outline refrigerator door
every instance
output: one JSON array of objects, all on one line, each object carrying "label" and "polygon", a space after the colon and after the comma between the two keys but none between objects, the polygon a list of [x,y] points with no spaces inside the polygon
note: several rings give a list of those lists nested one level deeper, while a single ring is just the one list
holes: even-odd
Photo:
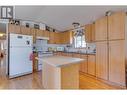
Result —
[{"label": "refrigerator door", "polygon": [[32,40],[33,42],[32,37],[32,36],[25,35],[15,34],[10,34],[10,47],[13,46],[25,46],[23,47],[27,46],[25,47],[29,46],[32,46]]},{"label": "refrigerator door", "polygon": [[32,48],[26,47],[23,48],[22,46],[22,48],[18,47],[12,47],[14,48],[10,48],[9,58],[10,56],[9,61],[9,78],[11,78],[19,76],[30,73],[32,73],[32,60],[31,62],[29,57],[32,52]]}]

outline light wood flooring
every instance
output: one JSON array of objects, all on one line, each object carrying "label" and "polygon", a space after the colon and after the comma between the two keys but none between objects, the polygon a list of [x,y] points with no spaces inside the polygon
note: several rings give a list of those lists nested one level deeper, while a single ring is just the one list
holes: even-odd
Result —
[{"label": "light wood flooring", "polygon": [[[8,79],[5,72],[5,61],[3,60],[1,60],[0,67],[0,89],[43,89],[42,82],[42,73],[40,72],[36,72],[32,74],[27,75],[20,77],[12,79]],[[79,87],[80,85],[80,89],[88,90],[89,89],[108,89],[106,90],[111,89],[121,89],[123,88],[113,86],[106,84],[101,81],[96,79],[96,78],[90,76],[82,73],[80,73],[80,79],[79,77],[80,82]]]}]

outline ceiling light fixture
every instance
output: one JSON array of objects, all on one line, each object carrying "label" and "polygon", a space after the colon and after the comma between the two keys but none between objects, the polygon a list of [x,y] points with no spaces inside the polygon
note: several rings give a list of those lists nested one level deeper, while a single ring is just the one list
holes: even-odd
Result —
[{"label": "ceiling light fixture", "polygon": [[77,22],[73,22],[72,24],[74,28],[73,32],[74,30],[74,35],[77,36],[83,36],[84,34],[84,29],[79,25],[81,24]]}]

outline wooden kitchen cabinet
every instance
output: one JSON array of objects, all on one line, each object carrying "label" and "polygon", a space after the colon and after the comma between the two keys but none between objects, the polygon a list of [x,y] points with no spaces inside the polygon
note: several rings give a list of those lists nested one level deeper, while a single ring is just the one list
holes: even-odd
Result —
[{"label": "wooden kitchen cabinet", "polygon": [[36,43],[36,29],[32,28],[30,29],[31,33],[32,37],[33,35],[33,43]]},{"label": "wooden kitchen cabinet", "polygon": [[79,71],[81,72],[88,73],[88,56],[83,54],[81,54],[80,58],[83,59],[84,59],[84,61],[80,63],[80,66]]},{"label": "wooden kitchen cabinet", "polygon": [[107,17],[104,17],[95,21],[95,41],[106,41],[108,37],[107,26],[108,23],[106,22],[108,21]]},{"label": "wooden kitchen cabinet", "polygon": [[102,41],[104,42],[96,42],[96,77],[107,80],[108,78],[108,42],[106,41]]},{"label": "wooden kitchen cabinet", "polygon": [[49,31],[43,30],[43,36],[45,37],[49,37]]},{"label": "wooden kitchen cabinet", "polygon": [[88,55],[88,74],[95,76],[96,69],[95,68],[96,64],[95,59],[95,55]]},{"label": "wooden kitchen cabinet", "polygon": [[68,31],[60,33],[60,43],[63,44],[71,44],[72,42],[72,31]]},{"label": "wooden kitchen cabinet", "polygon": [[86,25],[85,26],[85,33],[84,31],[85,35],[85,41],[88,42],[92,42],[92,31],[91,33],[92,29],[92,25],[90,24]]},{"label": "wooden kitchen cabinet", "polygon": [[85,35],[85,41],[89,43],[92,42],[96,41],[95,40],[95,24],[87,24],[89,25],[85,25],[85,33],[84,31]]},{"label": "wooden kitchen cabinet", "polygon": [[126,79],[125,75],[126,77],[125,70],[125,41],[123,40],[117,40],[115,41],[109,41],[109,81],[116,83],[120,85],[125,86],[125,77]]},{"label": "wooden kitchen cabinet", "polygon": [[57,32],[55,32],[55,34],[54,39],[55,37],[54,41],[56,42],[53,43],[57,44],[60,44],[61,43],[60,40],[60,34]]},{"label": "wooden kitchen cabinet", "polygon": [[93,23],[92,26],[91,33],[92,31],[91,35],[91,39],[93,43],[95,40],[95,23]]},{"label": "wooden kitchen cabinet", "polygon": [[54,39],[55,41],[54,35],[55,37],[55,32],[49,32],[49,39],[48,43],[50,44],[54,44]]},{"label": "wooden kitchen cabinet", "polygon": [[11,33],[21,34],[20,27],[19,25],[9,24],[8,25],[8,32]]},{"label": "wooden kitchen cabinet", "polygon": [[108,16],[108,34],[109,38],[108,36],[109,40],[121,39],[125,39],[125,12],[117,12],[119,13],[115,13],[110,16]]},{"label": "wooden kitchen cabinet", "polygon": [[40,37],[42,35],[40,31],[38,30],[40,29],[36,29],[36,37]]},{"label": "wooden kitchen cabinet", "polygon": [[31,35],[31,33],[30,28],[24,27],[26,26],[21,26],[21,34],[26,35]]},{"label": "wooden kitchen cabinet", "polygon": [[72,56],[72,57],[79,58],[80,58],[80,54],[76,53],[75,52]]},{"label": "wooden kitchen cabinet", "polygon": [[38,57],[38,53],[33,53],[34,57],[33,62],[33,72],[39,71],[38,70],[38,60],[34,58],[37,57]]}]

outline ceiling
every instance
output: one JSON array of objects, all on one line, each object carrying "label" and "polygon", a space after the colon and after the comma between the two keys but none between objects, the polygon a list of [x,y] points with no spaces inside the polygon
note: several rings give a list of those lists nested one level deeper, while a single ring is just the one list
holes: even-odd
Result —
[{"label": "ceiling", "polygon": [[15,18],[17,19],[30,20],[44,23],[48,25],[53,28],[54,28],[59,31],[64,31],[73,28],[72,23],[74,22],[78,22],[82,25],[84,25],[90,23],[91,23],[97,19],[105,15],[105,12],[110,10],[114,12],[116,11],[120,11],[122,10],[126,11],[127,7],[127,6],[15,6]]}]

